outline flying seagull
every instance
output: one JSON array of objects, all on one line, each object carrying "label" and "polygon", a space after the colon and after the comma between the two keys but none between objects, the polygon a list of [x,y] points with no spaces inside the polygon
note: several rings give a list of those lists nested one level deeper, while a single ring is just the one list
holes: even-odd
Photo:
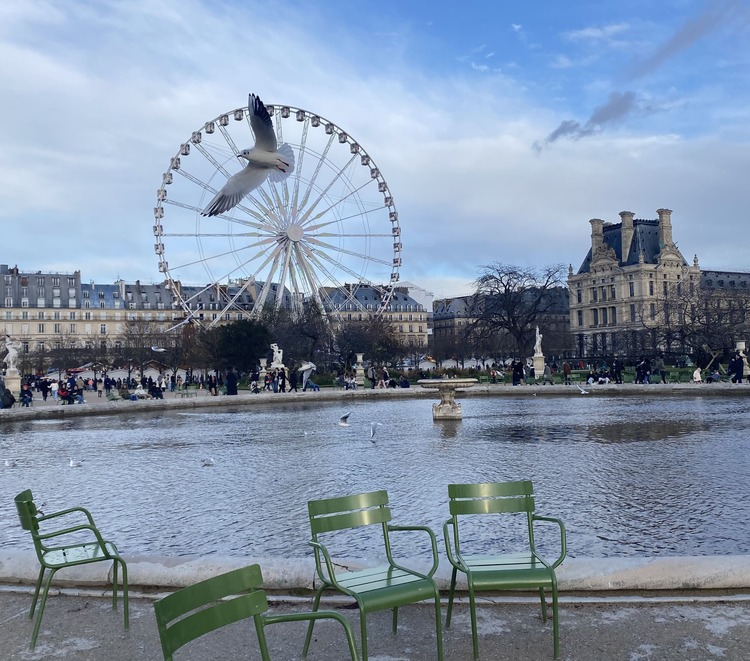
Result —
[{"label": "flying seagull", "polygon": [[166,348],[157,346],[151,346],[151,350],[154,352],[159,352],[157,353],[166,352]]},{"label": "flying seagull", "polygon": [[589,392],[581,387],[580,385],[576,384],[582,395],[583,394],[588,394]]},{"label": "flying seagull", "polygon": [[378,422],[372,422],[371,425],[371,430],[370,437],[372,440],[375,434],[375,433],[378,426],[382,426],[382,423]]},{"label": "flying seagull", "polygon": [[258,96],[250,93],[248,105],[250,124],[256,140],[253,148],[242,150],[237,156],[248,161],[244,169],[230,177],[222,188],[202,212],[203,216],[214,216],[222,214],[237,206],[245,196],[258,187],[270,176],[271,181],[280,181],[290,175],[294,168],[294,154],[291,147],[285,143],[279,146],[270,116],[265,106]]},{"label": "flying seagull", "polygon": [[338,424],[343,427],[345,426],[349,426],[348,419],[351,414],[351,412],[342,415],[340,419]]}]

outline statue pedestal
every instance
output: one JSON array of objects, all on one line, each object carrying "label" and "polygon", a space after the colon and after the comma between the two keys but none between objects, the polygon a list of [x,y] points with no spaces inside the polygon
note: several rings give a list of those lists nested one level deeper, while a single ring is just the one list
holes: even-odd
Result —
[{"label": "statue pedestal", "polygon": [[535,376],[535,380],[540,381],[544,378],[544,370],[545,362],[544,355],[540,353],[533,356],[533,364]]},{"label": "statue pedestal", "polygon": [[263,382],[264,384],[265,377],[267,373],[267,358],[259,358],[260,367],[259,378],[259,387],[263,388],[262,387]]},{"label": "statue pedestal", "polygon": [[20,398],[21,386],[21,380],[19,371],[15,368],[8,368],[4,378],[5,388],[11,391],[16,398]]},{"label": "statue pedestal", "polygon": [[365,372],[363,364],[363,353],[356,353],[355,377],[355,381],[358,387],[364,387],[365,381]]},{"label": "statue pedestal", "polygon": [[455,394],[457,389],[462,388],[468,388],[478,383],[478,380],[473,378],[461,378],[457,379],[424,379],[417,381],[418,384],[427,389],[436,389],[440,395],[441,399],[440,404],[433,404],[433,420],[460,420],[462,416],[461,404],[455,401]]}]

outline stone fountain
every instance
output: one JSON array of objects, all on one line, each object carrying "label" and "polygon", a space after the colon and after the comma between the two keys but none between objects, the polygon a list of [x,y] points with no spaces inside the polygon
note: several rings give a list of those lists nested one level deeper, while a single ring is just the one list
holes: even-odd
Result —
[{"label": "stone fountain", "polygon": [[424,388],[437,390],[440,395],[441,399],[440,403],[433,404],[433,420],[460,420],[462,417],[462,411],[461,404],[455,401],[456,390],[469,388],[476,384],[478,380],[474,378],[455,378],[453,379],[421,379],[417,383]]}]

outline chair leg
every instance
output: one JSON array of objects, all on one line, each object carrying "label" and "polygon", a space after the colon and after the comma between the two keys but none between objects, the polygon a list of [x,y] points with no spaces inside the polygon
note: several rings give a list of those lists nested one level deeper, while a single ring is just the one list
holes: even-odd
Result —
[{"label": "chair leg", "polygon": [[118,562],[121,566],[122,570],[122,590],[124,614],[124,628],[129,629],[129,613],[128,590],[128,585],[127,566],[124,560],[120,559],[115,561],[113,567],[113,610],[116,610],[117,606],[118,572]]},{"label": "chair leg", "polygon": [[554,655],[555,659],[559,658],[559,641],[558,618],[558,599],[556,582],[553,580],[552,591],[552,607],[553,629]]},{"label": "chair leg", "polygon": [[449,598],[447,610],[446,623],[446,628],[450,628],[454,595],[457,575],[457,570],[454,566],[452,573],[451,583],[449,593]]},{"label": "chair leg", "polygon": [[441,613],[441,604],[439,592],[436,587],[435,592],[436,624],[437,649],[438,661],[443,661],[443,641],[442,636]]},{"label": "chair leg", "polygon": [[361,644],[362,654],[362,661],[367,661],[368,657],[367,631],[366,626],[366,614],[361,604],[358,602],[360,613]]},{"label": "chair leg", "polygon": [[39,604],[39,610],[37,614],[30,645],[30,650],[33,651],[36,643],[47,598],[52,579],[56,571],[57,570],[52,569],[46,578],[41,600]]},{"label": "chair leg", "polygon": [[[315,620],[311,619],[309,623],[301,658],[305,659],[307,655],[309,647],[312,637]],[[317,612],[322,594],[325,588],[325,583],[316,591],[313,601],[312,612]]]},{"label": "chair leg", "polygon": [[45,570],[44,566],[41,566],[40,569],[31,606],[29,613],[29,619],[32,619],[33,617],[38,599],[40,589],[43,581]]},{"label": "chair leg", "polygon": [[540,587],[539,590],[541,604],[542,618],[544,624],[547,620],[547,610],[545,598],[545,592],[543,587]]},{"label": "chair leg", "polygon": [[255,614],[254,619],[255,625],[262,661],[270,661],[270,657],[267,645],[267,640],[265,636],[264,623],[262,617]]},{"label": "chair leg", "polygon": [[392,625],[392,635],[396,635],[397,631],[398,619],[398,607],[394,607],[396,608],[393,608]]},{"label": "chair leg", "polygon": [[469,587],[470,615],[472,635],[473,652],[475,661],[479,661],[478,636],[475,599],[473,585],[469,580]]}]

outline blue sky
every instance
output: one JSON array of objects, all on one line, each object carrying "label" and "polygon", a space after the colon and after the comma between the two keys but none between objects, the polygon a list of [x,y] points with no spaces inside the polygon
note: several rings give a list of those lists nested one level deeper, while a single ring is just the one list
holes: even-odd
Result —
[{"label": "blue sky", "polygon": [[590,217],[619,223],[619,211],[632,210],[638,218],[655,218],[658,207],[671,208],[675,240],[689,262],[696,253],[703,267],[750,269],[747,229],[750,204],[750,2],[737,0],[592,1],[476,2],[337,1],[328,3],[176,0],[47,2],[14,0],[0,5],[0,84],[4,90],[0,113],[3,127],[0,261],[29,270],[81,270],[84,279],[160,281],[152,234],[154,195],[170,158],[193,130],[220,113],[243,104],[251,90],[268,102],[291,104],[328,117],[358,140],[377,161],[398,206],[404,249],[401,276],[442,296],[468,293],[481,265],[497,261],[519,265],[569,263],[577,270],[590,244]]}]

